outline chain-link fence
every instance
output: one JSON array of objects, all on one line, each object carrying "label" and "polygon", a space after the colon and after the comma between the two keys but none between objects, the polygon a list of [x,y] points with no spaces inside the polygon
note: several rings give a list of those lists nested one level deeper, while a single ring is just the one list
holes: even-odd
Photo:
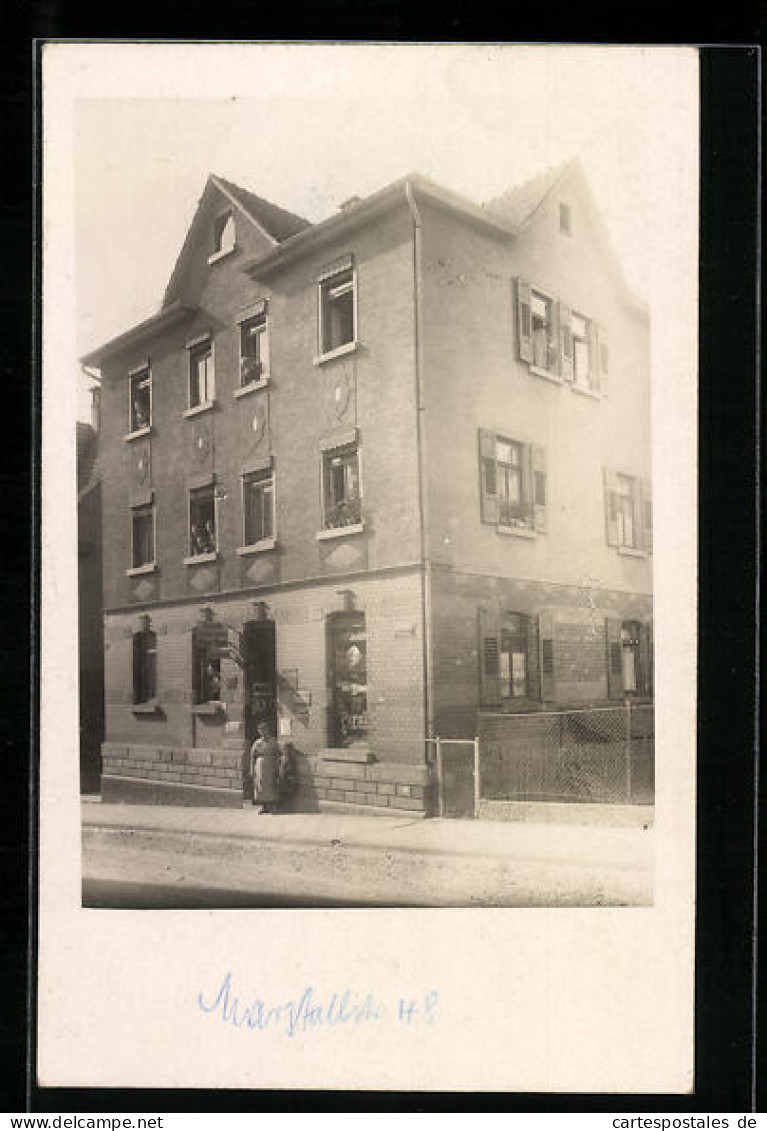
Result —
[{"label": "chain-link fence", "polygon": [[578,709],[515,715],[481,712],[479,716],[480,746],[480,785],[482,798],[488,800],[544,800],[619,803],[650,803],[654,796],[654,713],[652,704],[628,704],[619,707]]}]

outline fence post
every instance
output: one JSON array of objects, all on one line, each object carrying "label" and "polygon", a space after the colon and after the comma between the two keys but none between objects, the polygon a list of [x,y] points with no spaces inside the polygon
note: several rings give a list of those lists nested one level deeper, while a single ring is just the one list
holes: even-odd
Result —
[{"label": "fence post", "polygon": [[474,815],[475,819],[479,817],[481,793],[480,780],[479,737],[475,736],[473,743],[474,753]]},{"label": "fence post", "polygon": [[441,739],[438,735],[435,740],[436,748],[437,782],[437,809],[439,818],[444,816],[444,795],[443,772],[443,767],[441,743]]},{"label": "fence post", "polygon": [[625,701],[626,707],[626,799],[627,803],[631,803],[632,787],[632,776],[631,759],[632,755],[631,746],[631,700],[627,697]]}]

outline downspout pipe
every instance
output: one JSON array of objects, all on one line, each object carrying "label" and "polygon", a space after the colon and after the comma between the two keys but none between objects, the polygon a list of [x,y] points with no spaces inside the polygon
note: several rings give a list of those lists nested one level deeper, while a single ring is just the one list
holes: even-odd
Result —
[{"label": "downspout pipe", "polygon": [[432,580],[428,541],[428,511],[425,408],[423,391],[423,293],[422,248],[422,218],[415,199],[411,182],[405,183],[405,193],[413,224],[413,291],[414,313],[414,371],[415,387],[417,464],[422,595],[422,626],[424,685],[424,713],[426,737],[434,737],[433,686],[432,591]]}]

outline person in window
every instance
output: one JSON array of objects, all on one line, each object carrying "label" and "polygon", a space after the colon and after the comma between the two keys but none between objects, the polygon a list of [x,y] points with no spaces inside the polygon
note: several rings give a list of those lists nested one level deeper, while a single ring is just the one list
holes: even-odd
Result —
[{"label": "person in window", "polygon": [[205,687],[207,694],[206,698],[210,701],[216,701],[220,700],[220,676],[213,661],[208,661],[205,671]]},{"label": "person in window", "polygon": [[142,398],[138,396],[134,398],[133,406],[134,412],[134,425],[135,429],[140,429],[149,426],[149,419],[148,408]]},{"label": "person in window", "polygon": [[258,736],[251,748],[251,760],[254,789],[254,805],[258,805],[260,814],[275,812],[279,799],[279,781],[280,749],[276,739],[272,736],[270,725],[265,721],[258,724]]}]

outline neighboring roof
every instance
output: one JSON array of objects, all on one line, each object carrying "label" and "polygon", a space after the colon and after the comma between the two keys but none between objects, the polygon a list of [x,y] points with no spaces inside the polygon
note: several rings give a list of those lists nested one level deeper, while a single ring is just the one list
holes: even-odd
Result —
[{"label": "neighboring roof", "polygon": [[399,179],[356,203],[348,202],[342,210],[298,233],[264,254],[245,263],[242,269],[255,278],[261,278],[293,262],[314,248],[366,223],[378,215],[394,207],[406,205],[410,193],[415,204],[419,202],[430,204],[477,225],[499,238],[507,240],[516,234],[517,227],[503,216],[489,211],[463,196],[446,189],[422,175],[415,173]]},{"label": "neighboring roof", "polygon": [[570,161],[552,167],[508,190],[496,198],[486,203],[485,207],[490,211],[503,215],[513,223],[520,227],[526,223],[552,189],[570,170],[574,169],[576,162]]},{"label": "neighboring roof", "polygon": [[110,356],[131,344],[136,344],[143,338],[153,333],[159,328],[167,326],[186,317],[195,311],[196,307],[176,302],[165,307],[158,312],[81,357],[80,361],[82,365],[99,367]]},{"label": "neighboring roof", "polygon": [[219,176],[212,175],[211,180],[216,184],[225,188],[250,218],[254,220],[276,240],[282,242],[311,225],[310,221],[286,210]]}]

